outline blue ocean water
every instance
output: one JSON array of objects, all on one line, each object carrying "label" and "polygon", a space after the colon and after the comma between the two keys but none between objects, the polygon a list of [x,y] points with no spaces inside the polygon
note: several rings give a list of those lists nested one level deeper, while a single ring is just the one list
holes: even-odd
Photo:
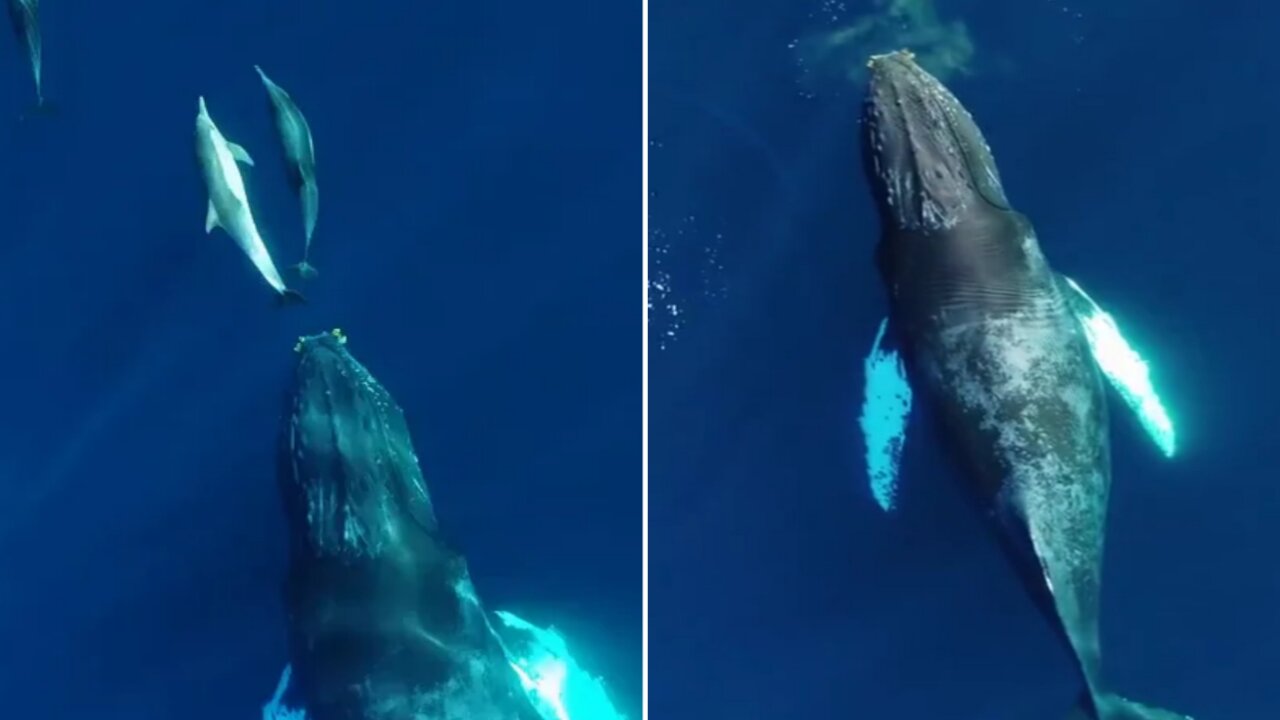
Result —
[{"label": "blue ocean water", "polygon": [[1102,613],[1105,672],[1114,688],[1130,697],[1211,720],[1280,717],[1280,694],[1271,670],[1280,664],[1280,580],[1270,556],[1280,537],[1272,444],[1280,387],[1269,362],[1278,339],[1274,315],[1275,223],[1268,194],[1277,160],[1275,57],[1264,51],[1280,14],[1264,4],[937,0],[933,2],[651,2],[651,271],[650,702],[654,718],[931,718],[993,720],[1064,717],[1078,688],[1067,656],[1016,582],[933,439],[926,412],[912,417],[905,454],[900,511],[882,514],[867,485],[857,424],[863,364],[886,306],[871,254],[879,232],[858,156],[859,65],[867,55],[909,44],[940,72],[985,129],[1013,204],[1032,218],[1050,262],[1085,284],[1150,358],[1179,428],[1180,455],[1166,462],[1122,405],[1113,402],[1113,482]]},{"label": "blue ocean water", "polygon": [[[353,351],[405,407],[437,512],[487,603],[562,629],[582,664],[604,677],[623,712],[638,718],[640,703],[640,347],[634,289],[640,257],[640,9],[587,3],[317,3],[294,0],[43,4],[44,88],[56,113],[30,116],[34,95],[27,60],[11,37],[0,55],[0,337],[4,337],[7,421],[0,437],[0,575],[0,717],[255,718],[287,661],[280,584],[286,554],[275,472],[277,426],[297,336],[342,327]],[[311,258],[321,275],[300,287],[310,304],[281,309],[239,249],[222,231],[204,234],[206,198],[192,148],[198,96],[203,95],[223,132],[254,155],[256,167],[244,171],[255,213],[282,271],[302,253],[302,227],[255,62],[291,93],[311,122],[318,159],[320,210]]]}]

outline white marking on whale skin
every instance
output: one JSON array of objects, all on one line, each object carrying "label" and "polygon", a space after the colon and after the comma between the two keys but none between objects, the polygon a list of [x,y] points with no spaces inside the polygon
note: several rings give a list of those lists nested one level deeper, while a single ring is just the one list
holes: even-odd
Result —
[{"label": "white marking on whale skin", "polygon": [[1015,313],[943,329],[924,354],[923,363],[934,384],[991,444],[975,452],[993,457],[1005,473],[994,510],[1011,514],[1023,521],[1060,614],[1070,626],[1082,618],[1090,626],[1094,610],[1082,606],[1095,601],[1109,474],[1106,464],[1106,426],[1100,380],[1080,336],[1080,328],[1056,292],[1048,292]]}]

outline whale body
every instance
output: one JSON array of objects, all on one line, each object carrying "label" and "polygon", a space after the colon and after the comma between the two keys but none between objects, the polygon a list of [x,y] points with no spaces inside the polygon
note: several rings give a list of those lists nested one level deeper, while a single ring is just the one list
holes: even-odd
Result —
[{"label": "whale body", "polygon": [[[962,467],[969,487],[1031,596],[1075,658],[1084,689],[1070,717],[1100,720],[1186,720],[1186,716],[1131,701],[1111,692],[1102,680],[1099,629],[1102,554],[1111,477],[1108,411],[1100,359],[1106,346],[1097,341],[1094,307],[1079,286],[1052,270],[1029,220],[1011,207],[990,149],[970,114],[943,84],[918,66],[909,52],[872,57],[862,131],[864,164],[880,217],[881,237],[876,252],[890,307],[888,326],[901,351],[901,371],[881,374],[895,383],[905,381],[938,410],[942,435]],[[878,451],[878,483],[893,473],[899,444]],[[912,393],[895,393],[893,411],[909,411]],[[872,357],[884,352],[879,336]]]}]

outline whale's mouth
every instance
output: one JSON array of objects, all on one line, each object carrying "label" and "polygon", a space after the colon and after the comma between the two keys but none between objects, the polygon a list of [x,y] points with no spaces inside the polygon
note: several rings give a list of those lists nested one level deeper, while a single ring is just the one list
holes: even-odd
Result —
[{"label": "whale's mouth", "polygon": [[884,220],[896,229],[927,232],[950,228],[979,202],[1004,210],[1009,208],[992,154],[972,116],[943,84],[918,65],[910,51],[899,51],[869,58],[869,79],[863,113],[863,150],[865,167]]}]

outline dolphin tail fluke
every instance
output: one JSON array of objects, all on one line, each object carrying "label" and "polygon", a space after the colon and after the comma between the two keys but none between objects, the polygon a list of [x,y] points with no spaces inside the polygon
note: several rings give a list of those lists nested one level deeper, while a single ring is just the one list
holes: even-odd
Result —
[{"label": "dolphin tail fluke", "polygon": [[318,270],[305,259],[293,266],[294,269],[300,277],[307,280],[314,279],[318,274]]},{"label": "dolphin tail fluke", "polygon": [[1151,707],[1135,702],[1114,694],[1107,693],[1099,696],[1096,702],[1085,693],[1072,711],[1066,720],[1195,720],[1190,716],[1163,709]]},{"label": "dolphin tail fluke", "polygon": [[307,300],[303,294],[290,288],[286,288],[278,294],[278,304],[282,306],[306,304]]}]

